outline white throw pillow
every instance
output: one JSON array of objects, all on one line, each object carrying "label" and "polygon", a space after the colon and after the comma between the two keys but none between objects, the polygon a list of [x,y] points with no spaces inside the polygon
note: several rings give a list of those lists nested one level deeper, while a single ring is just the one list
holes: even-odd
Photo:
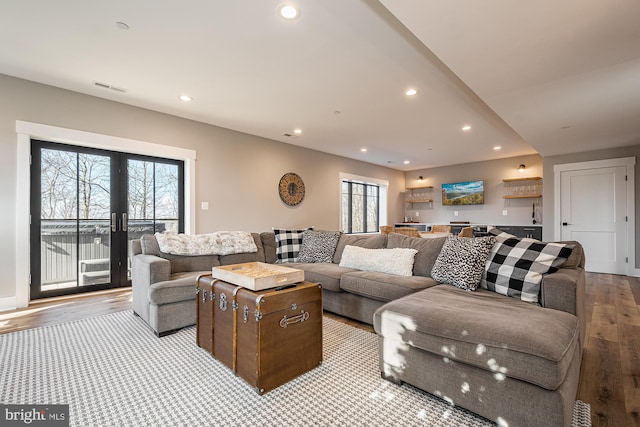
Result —
[{"label": "white throw pillow", "polygon": [[356,246],[346,245],[339,265],[343,267],[356,269],[364,271],[387,273],[402,276],[412,276],[413,272],[414,257],[418,251],[416,249],[404,248],[380,249],[369,249]]}]

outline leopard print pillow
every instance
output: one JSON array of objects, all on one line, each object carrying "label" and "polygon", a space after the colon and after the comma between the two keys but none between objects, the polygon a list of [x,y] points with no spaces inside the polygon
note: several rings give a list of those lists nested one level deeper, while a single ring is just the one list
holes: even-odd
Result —
[{"label": "leopard print pillow", "polygon": [[467,238],[455,236],[449,236],[445,242],[440,253],[437,258],[431,272],[431,277],[440,283],[453,285],[464,290],[475,290],[478,286],[481,280],[489,253],[495,242],[495,237],[491,236],[487,237],[471,238]]},{"label": "leopard print pillow", "polygon": [[306,230],[302,235],[302,242],[298,256],[297,262],[308,263],[332,263],[334,253],[341,235],[341,231],[335,231],[327,232]]}]

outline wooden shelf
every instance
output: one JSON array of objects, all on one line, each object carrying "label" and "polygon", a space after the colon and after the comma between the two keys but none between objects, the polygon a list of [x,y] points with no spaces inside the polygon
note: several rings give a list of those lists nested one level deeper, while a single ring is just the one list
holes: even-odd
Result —
[{"label": "wooden shelf", "polygon": [[406,187],[406,190],[410,190],[410,191],[422,189],[431,189],[434,187],[432,186],[422,186],[420,187]]},{"label": "wooden shelf", "polygon": [[414,203],[430,203],[434,201],[431,199],[407,199],[406,202],[407,203],[413,204]]},{"label": "wooden shelf", "polygon": [[542,179],[541,177],[523,177],[519,178],[515,178],[503,179],[502,181],[506,183],[508,182],[527,181],[538,181]]},{"label": "wooden shelf", "polygon": [[505,195],[504,194],[503,199],[516,199],[535,198],[540,198],[543,196],[540,194],[532,194],[530,195]]}]

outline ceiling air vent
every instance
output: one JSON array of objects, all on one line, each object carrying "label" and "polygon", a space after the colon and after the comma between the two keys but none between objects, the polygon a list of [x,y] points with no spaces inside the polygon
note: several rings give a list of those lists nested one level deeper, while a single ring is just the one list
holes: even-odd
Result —
[{"label": "ceiling air vent", "polygon": [[109,84],[104,83],[96,81],[93,81],[93,84],[98,87],[104,88],[105,89],[109,89],[118,92],[123,93],[127,92],[127,89],[116,87]]}]

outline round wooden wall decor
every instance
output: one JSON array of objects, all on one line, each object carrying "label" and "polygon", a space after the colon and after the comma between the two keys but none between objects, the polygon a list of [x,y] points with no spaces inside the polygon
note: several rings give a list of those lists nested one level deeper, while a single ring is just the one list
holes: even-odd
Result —
[{"label": "round wooden wall decor", "polygon": [[295,206],[301,203],[305,195],[305,186],[301,177],[294,173],[286,173],[280,179],[278,187],[280,198],[286,204],[290,206]]}]

